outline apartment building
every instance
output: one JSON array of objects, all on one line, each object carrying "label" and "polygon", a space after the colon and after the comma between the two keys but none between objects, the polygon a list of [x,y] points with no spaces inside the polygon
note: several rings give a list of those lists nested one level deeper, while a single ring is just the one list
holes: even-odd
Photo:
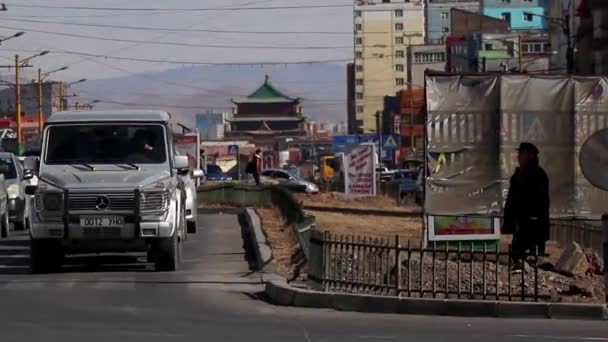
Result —
[{"label": "apartment building", "polygon": [[559,0],[482,0],[483,14],[489,16],[507,21],[512,30],[547,30],[547,20],[542,17],[548,15],[548,9],[552,1],[561,1]]},{"label": "apartment building", "polygon": [[608,74],[608,1],[604,0],[589,0],[587,5],[590,12],[593,23],[593,57],[594,73],[597,74],[604,75]]},{"label": "apartment building", "polygon": [[407,46],[423,44],[425,38],[424,1],[404,0],[361,0],[356,3],[354,8],[355,46],[354,81],[355,92],[354,96],[357,131],[370,132],[376,131],[376,112],[383,109],[384,96],[391,95],[406,87],[408,71],[407,62]]},{"label": "apartment building", "polygon": [[451,19],[452,9],[459,9],[475,13],[480,11],[480,0],[428,0],[425,11],[426,21],[426,40],[428,44],[443,44],[446,38],[452,35],[451,28]]}]

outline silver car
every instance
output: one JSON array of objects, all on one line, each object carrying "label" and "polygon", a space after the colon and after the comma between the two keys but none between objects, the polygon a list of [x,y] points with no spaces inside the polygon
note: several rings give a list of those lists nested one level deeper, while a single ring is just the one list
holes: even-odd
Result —
[{"label": "silver car", "polygon": [[303,192],[310,193],[314,194],[319,192],[319,189],[317,185],[302,178],[288,171],[280,169],[268,169],[263,171],[261,175],[264,179],[264,183],[270,180],[277,181],[279,185],[284,187],[289,190],[296,192]]},{"label": "silver car", "polygon": [[5,152],[0,152],[0,171],[4,176],[4,181],[8,197],[8,209],[10,222],[14,224],[15,230],[22,230],[29,229],[31,222],[31,197],[25,194],[25,186],[30,184],[30,179],[34,176],[30,173],[26,175],[22,164],[14,154]]}]

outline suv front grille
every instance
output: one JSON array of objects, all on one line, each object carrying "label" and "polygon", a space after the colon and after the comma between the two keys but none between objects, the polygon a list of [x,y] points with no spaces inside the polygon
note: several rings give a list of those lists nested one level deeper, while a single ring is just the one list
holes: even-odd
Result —
[{"label": "suv front grille", "polygon": [[[69,211],[93,211],[97,210],[118,211],[135,211],[135,193],[69,193]],[[164,191],[156,191],[152,192],[142,192],[140,196],[140,211],[155,211],[164,210],[168,205],[168,194]],[[108,201],[106,208],[98,208],[98,201],[100,197],[105,197]]]},{"label": "suv front grille", "polygon": [[113,227],[112,228],[106,227],[102,228],[98,227],[84,227],[83,230],[83,239],[121,239],[121,229]]}]

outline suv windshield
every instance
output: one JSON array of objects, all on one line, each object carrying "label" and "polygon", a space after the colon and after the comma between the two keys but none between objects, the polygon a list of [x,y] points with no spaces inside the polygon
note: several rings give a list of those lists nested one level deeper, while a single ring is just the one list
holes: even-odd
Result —
[{"label": "suv windshield", "polygon": [[13,179],[17,178],[16,169],[13,160],[10,158],[0,158],[0,174],[3,174],[5,179]]},{"label": "suv windshield", "polygon": [[67,125],[63,126],[53,126],[49,128],[45,163],[50,164],[113,164],[118,163],[141,164],[161,164],[167,161],[164,128],[160,125]]}]

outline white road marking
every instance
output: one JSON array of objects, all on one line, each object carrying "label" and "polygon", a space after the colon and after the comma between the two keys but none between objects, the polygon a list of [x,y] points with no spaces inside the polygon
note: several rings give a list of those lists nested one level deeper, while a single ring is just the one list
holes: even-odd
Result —
[{"label": "white road marking", "polygon": [[608,337],[595,337],[573,336],[561,336],[539,335],[528,335],[520,334],[518,335],[511,335],[511,337],[524,338],[538,339],[539,338],[545,339],[566,340],[570,340],[591,341],[608,341]]}]

